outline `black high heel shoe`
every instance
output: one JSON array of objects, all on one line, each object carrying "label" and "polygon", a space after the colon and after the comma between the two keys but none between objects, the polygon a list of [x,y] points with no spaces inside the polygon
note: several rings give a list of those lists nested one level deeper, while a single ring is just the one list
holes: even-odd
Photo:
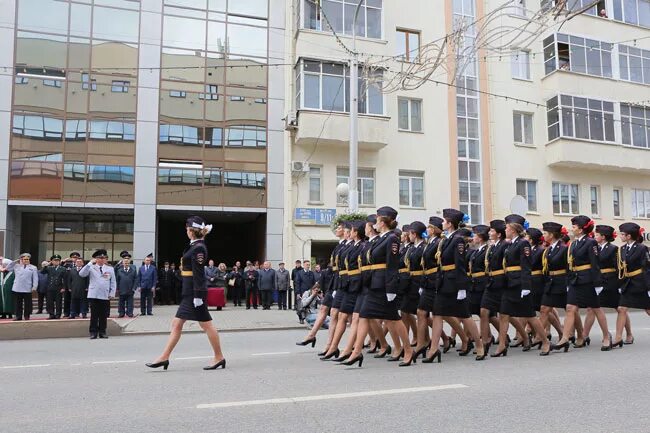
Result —
[{"label": "black high heel shoe", "polygon": [[386,360],[389,362],[396,362],[400,360],[404,355],[404,349],[402,349],[400,353],[396,356],[390,357]]},{"label": "black high heel shoe", "polygon": [[583,342],[580,344],[577,343],[577,339],[576,342],[572,343],[572,346],[575,348],[585,348],[587,346],[586,339],[583,339]]},{"label": "black high heel shoe", "polygon": [[530,339],[526,341],[528,342],[523,344],[522,352],[526,352],[530,351],[532,347],[531,341]]},{"label": "black high heel shoe", "polygon": [[507,346],[500,352],[496,352],[492,354],[490,354],[490,357],[506,357],[508,352],[508,346]]},{"label": "black high heel shoe", "polygon": [[364,359],[363,354],[361,354],[356,357],[345,362],[340,363],[339,365],[351,366],[357,363],[358,361],[359,367],[361,367]]},{"label": "black high heel shoe", "polygon": [[442,353],[446,353],[445,354],[452,348],[451,339],[449,338],[444,342],[442,347],[443,349]]},{"label": "black high heel shoe", "polygon": [[608,333],[609,345],[605,345],[601,346],[601,351],[608,351],[612,350],[613,347],[612,342],[612,338],[611,333]]},{"label": "black high heel shoe", "polygon": [[351,355],[351,353],[349,353],[331,360],[334,362],[339,362],[339,363],[344,361],[348,359]]},{"label": "black high heel shoe", "polygon": [[449,337],[450,344],[452,347],[456,347],[456,338],[454,337]]},{"label": "black high heel shoe", "polygon": [[340,352],[339,349],[336,349],[333,353],[329,354],[327,354],[319,359],[322,361],[330,360],[331,358],[338,357],[340,356]]},{"label": "black high heel shoe", "polygon": [[477,361],[482,361],[487,359],[488,354],[487,350],[486,352],[485,350],[483,355],[477,355],[475,359]]},{"label": "black high heel shoe", "polygon": [[391,346],[388,346],[386,350],[382,352],[375,355],[374,354],[374,358],[379,359],[383,358],[390,354],[391,354],[392,349]]},{"label": "black high heel shoe", "polygon": [[204,367],[203,366],[203,370],[215,370],[221,367],[224,369],[226,368],[226,360],[225,358],[213,365]]},{"label": "black high heel shoe", "polygon": [[416,351],[414,351],[413,358],[415,362],[419,356],[422,355],[424,359],[426,357],[427,347],[427,346],[424,347]]},{"label": "black high heel shoe", "polygon": [[328,349],[325,350],[321,352],[317,353],[317,356],[321,357],[327,355]]},{"label": "black high heel shoe", "polygon": [[147,367],[155,369],[156,368],[163,367],[164,370],[167,370],[169,366],[169,360],[165,360],[155,363],[147,363],[145,364]]},{"label": "black high heel shoe", "polygon": [[509,347],[511,348],[515,348],[520,347],[524,345],[524,341],[522,340],[515,340],[517,341],[513,344],[510,344]]},{"label": "black high heel shoe", "polygon": [[621,340],[617,342],[611,344],[611,347],[614,348],[618,347],[623,348],[624,343],[625,344],[623,340]]},{"label": "black high heel shoe", "polygon": [[552,344],[551,346],[551,350],[563,350],[565,353],[568,352],[570,344],[570,342],[568,339],[565,343],[561,344]]},{"label": "black high heel shoe", "polygon": [[381,347],[380,342],[379,340],[376,340],[374,348],[371,349],[367,351],[367,354],[376,354],[380,348]]},{"label": "black high heel shoe", "polygon": [[316,341],[316,337],[312,337],[311,339],[305,340],[301,342],[296,342],[296,345],[301,346],[306,346],[310,344],[311,344],[312,348],[315,347]]},{"label": "black high heel shoe", "polygon": [[[542,351],[539,354],[539,356],[549,356],[552,349],[552,345],[551,344],[548,351]],[[540,349],[541,351],[541,346],[540,345]]]},{"label": "black high heel shoe", "polygon": [[634,344],[634,337],[631,337],[633,338],[629,341],[625,340],[623,342],[624,345],[630,345]]},{"label": "black high heel shoe", "polygon": [[422,363],[433,363],[436,358],[437,360],[438,361],[436,362],[441,363],[441,354],[440,350],[437,350],[430,358],[426,358],[426,356],[422,361]]},{"label": "black high heel shoe", "polygon": [[535,342],[531,343],[530,348],[536,348],[541,350],[542,345],[542,341],[537,341],[539,342]]},{"label": "black high heel shoe", "polygon": [[591,338],[589,337],[585,337],[585,344],[588,346],[590,346],[591,340]]},{"label": "black high heel shoe", "polygon": [[463,357],[468,355],[474,348],[474,344],[472,341],[468,341],[467,346],[467,347],[464,351],[462,350],[458,352],[458,355]]},{"label": "black high heel shoe", "polygon": [[413,353],[410,360],[408,362],[406,361],[400,362],[398,366],[401,367],[406,367],[416,363],[415,353]]}]

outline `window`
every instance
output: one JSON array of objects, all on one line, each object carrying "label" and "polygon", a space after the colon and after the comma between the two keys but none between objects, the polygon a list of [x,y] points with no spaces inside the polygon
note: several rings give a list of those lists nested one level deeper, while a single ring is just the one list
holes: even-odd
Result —
[{"label": "window", "polygon": [[[580,11],[588,5],[593,3],[593,0],[541,0],[541,8],[543,11],[547,11],[552,8],[557,6],[562,5],[563,9],[568,9],[569,11],[576,12]],[[594,15],[598,15],[598,12],[606,9],[605,0],[600,0],[596,5],[591,7],[584,12],[585,14]]]},{"label": "window", "polygon": [[514,142],[518,144],[524,144],[533,145],[533,114],[528,113],[514,112],[513,115]]},{"label": "window", "polygon": [[512,78],[518,79],[529,80],[531,79],[530,70],[530,53],[527,51],[520,50],[515,52],[511,53],[511,74]]},{"label": "window", "polygon": [[202,181],[202,171],[199,169],[179,168],[158,168],[158,183],[163,185],[167,184],[178,185],[201,185]]},{"label": "window", "polygon": [[28,137],[35,139],[58,141],[62,138],[63,132],[63,120],[41,115],[15,114],[13,120],[13,127],[12,131],[14,135]]},{"label": "window", "polygon": [[179,98],[186,98],[186,93],[185,91],[171,90],[169,91],[169,95],[170,97]]},{"label": "window", "polygon": [[407,62],[418,62],[420,54],[420,32],[397,29],[397,59]]},{"label": "window", "polygon": [[309,203],[321,203],[321,167],[310,166],[309,177]]},{"label": "window", "polygon": [[231,96],[230,97],[230,101],[235,102],[242,102],[246,99],[242,96],[233,95]]},{"label": "window", "polygon": [[614,8],[614,19],[628,23],[646,27],[650,27],[650,0],[626,0],[622,1],[618,0],[613,2]]},{"label": "window", "polygon": [[527,199],[528,208],[528,212],[537,212],[537,180],[516,179],[516,194],[521,196]]},{"label": "window", "polygon": [[620,79],[645,84],[650,84],[650,50],[643,50],[633,47],[619,44],[619,61]]},{"label": "window", "polygon": [[92,120],[90,123],[90,139],[99,140],[135,141],[135,124],[126,122],[116,121],[112,121]]},{"label": "window", "polygon": [[172,124],[160,124],[159,131],[159,143],[170,143],[174,144],[199,146],[203,144],[203,135],[202,133],[203,129],[195,126]]},{"label": "window", "polygon": [[247,172],[242,172],[226,171],[224,174],[224,186],[247,188],[264,189],[265,188],[266,176],[264,173]]},{"label": "window", "polygon": [[129,89],[130,82],[128,81],[121,81],[113,80],[112,83],[111,91],[113,92],[120,93],[128,93]]},{"label": "window", "polygon": [[570,184],[553,182],[552,186],[553,214],[579,214],[579,199],[578,192],[580,187],[576,184]]},{"label": "window", "polygon": [[266,147],[267,139],[266,128],[264,127],[253,125],[232,125],[226,131],[226,145],[229,147]]},{"label": "window", "polygon": [[621,209],[621,200],[622,194],[621,189],[617,188],[615,188],[614,187],[612,196],[613,204],[613,211],[614,217],[620,217],[622,216]]},{"label": "window", "polygon": [[591,213],[594,217],[600,215],[599,209],[599,205],[600,187],[598,186],[592,186],[594,185],[590,186],[590,199]]},{"label": "window", "polygon": [[[560,95],[559,100],[560,107],[558,112],[558,98],[554,97],[547,101],[547,115],[548,137],[549,141],[561,136],[605,142],[615,142],[614,123],[614,103],[606,101],[564,95]],[[559,125],[562,125],[561,132]]]},{"label": "window", "polygon": [[199,99],[208,100],[218,100],[218,87],[219,86],[215,85],[206,84],[205,87],[205,93],[200,93],[199,95]]},{"label": "window", "polygon": [[556,34],[545,38],[543,42],[544,52],[545,73],[548,74],[555,70],[564,70],[602,77],[612,77],[612,54],[613,44],[590,39],[563,34]]},{"label": "window", "polygon": [[632,189],[632,209],[634,218],[650,218],[650,190],[636,189]]},{"label": "window", "polygon": [[650,148],[650,107],[639,106],[620,103],[621,115],[622,144],[629,145],[636,147]]},{"label": "window", "polygon": [[399,170],[399,200],[400,206],[407,207],[424,208],[424,173],[420,172],[406,171]]},{"label": "window", "polygon": [[[302,4],[304,9],[303,16],[303,27],[309,29],[329,32],[333,31],[340,34],[352,35],[352,26],[356,7],[359,2],[355,0],[302,0]],[[354,33],[358,36],[372,38],[382,38],[382,0],[365,0],[360,6]]]},{"label": "window", "polygon": [[255,98],[254,101],[254,103],[259,104],[267,104],[267,99],[265,98]]},{"label": "window", "polygon": [[15,84],[21,85],[30,83],[29,82],[29,78],[24,76],[16,76],[15,79]]},{"label": "window", "polygon": [[43,79],[43,85],[45,86],[52,87],[61,88],[61,81],[59,80],[47,79]]},{"label": "window", "polygon": [[84,141],[87,136],[86,127],[87,129],[87,121],[82,119],[67,119],[65,123],[65,135],[66,141]]},{"label": "window", "polygon": [[398,128],[403,131],[420,132],[422,131],[421,109],[422,101],[420,100],[402,98],[398,98]]},{"label": "window", "polygon": [[[349,112],[349,70],[346,65],[333,63],[308,60],[302,60],[297,68],[297,84],[298,106],[302,108],[332,111]],[[383,95],[381,91],[381,82],[384,74],[381,70],[365,72],[359,67],[359,92],[358,107],[359,113],[383,115]]]},{"label": "window", "polygon": [[88,90],[95,91],[97,90],[97,86],[96,79],[90,79],[89,74],[87,73],[82,73],[81,75],[82,87],[83,90]]},{"label": "window", "polygon": [[[359,168],[357,180],[358,198],[359,205],[368,206],[374,205],[375,183],[374,174],[374,170],[370,169],[365,169]],[[337,167],[336,185],[343,183],[349,183],[349,168],[345,167]],[[347,200],[343,198],[339,197],[337,203],[339,205],[347,205]]]},{"label": "window", "polygon": [[134,171],[133,167],[127,166],[117,166],[95,165],[87,165],[88,171],[87,177],[89,182],[106,182],[125,183],[132,184],[134,180]]}]

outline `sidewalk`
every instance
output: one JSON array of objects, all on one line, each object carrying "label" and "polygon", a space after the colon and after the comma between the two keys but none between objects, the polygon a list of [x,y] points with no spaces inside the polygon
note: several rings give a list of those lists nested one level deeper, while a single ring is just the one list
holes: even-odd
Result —
[{"label": "sidewalk", "polygon": [[[306,325],[300,325],[295,310],[281,310],[274,309],[270,310],[254,309],[247,310],[243,307],[226,306],[222,311],[210,310],[214,324],[220,332],[230,332],[256,330],[301,329],[306,329]],[[155,333],[169,333],[171,322],[175,315],[178,306],[154,306],[153,316],[137,316],[133,318],[114,318],[114,321],[122,328],[122,335],[131,335]],[[183,327],[183,332],[202,332],[198,322],[188,322]]]}]

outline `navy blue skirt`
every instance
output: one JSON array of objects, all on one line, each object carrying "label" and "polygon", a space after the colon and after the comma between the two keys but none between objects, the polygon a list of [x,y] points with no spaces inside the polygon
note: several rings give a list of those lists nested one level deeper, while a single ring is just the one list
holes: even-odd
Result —
[{"label": "navy blue skirt", "polygon": [[204,302],[200,307],[195,307],[193,303],[193,296],[183,296],[175,317],[181,319],[185,320],[189,320],[201,322],[207,322],[212,320],[211,316],[208,310],[207,303],[205,296],[203,300]]},{"label": "navy blue skirt", "polygon": [[437,292],[434,303],[433,314],[437,316],[448,316],[460,318],[469,318],[470,316],[468,299],[458,300],[456,292],[448,294],[449,293],[443,293]]},{"label": "navy blue skirt", "polygon": [[363,288],[362,292],[358,294],[356,300],[353,312],[359,314],[363,305],[366,295],[367,297],[368,290],[367,288]]},{"label": "navy blue skirt", "polygon": [[542,297],[541,305],[544,306],[549,307],[566,309],[567,302],[567,298],[566,293],[553,294],[551,293],[544,293]]},{"label": "navy blue skirt", "polygon": [[501,306],[501,300],[503,291],[500,289],[491,290],[493,289],[486,289],[483,293],[481,304],[481,308],[490,310],[490,312],[495,313],[499,311]]},{"label": "navy blue skirt", "polygon": [[331,293],[329,292],[327,292],[324,297],[322,304],[323,305],[327,307],[332,307],[333,302],[333,298]]},{"label": "navy blue skirt", "polygon": [[385,290],[369,290],[367,295],[365,297],[364,302],[361,308],[360,315],[361,318],[370,319],[379,319],[396,321],[401,319],[400,318],[396,301],[388,302]]},{"label": "navy blue skirt", "polygon": [[593,284],[581,284],[577,285],[570,285],[567,294],[567,305],[575,305],[581,308],[600,308],[599,298],[594,288]]},{"label": "navy blue skirt", "polygon": [[503,292],[499,313],[515,317],[535,317],[535,311],[533,308],[530,294],[521,298],[521,290],[508,289]]},{"label": "navy blue skirt", "polygon": [[630,293],[628,290],[621,294],[620,301],[620,306],[635,309],[650,310],[650,298],[646,292],[634,293]]},{"label": "navy blue skirt", "polygon": [[434,289],[429,289],[425,288],[420,296],[418,305],[417,309],[431,313],[433,311],[435,300],[436,294]]},{"label": "navy blue skirt", "polygon": [[343,290],[339,289],[336,291],[336,295],[334,298],[331,306],[335,309],[340,309],[342,301],[343,301],[344,293],[345,293]]},{"label": "navy blue skirt", "polygon": [[354,311],[356,303],[358,296],[357,292],[352,293],[345,291],[343,296],[339,310],[343,313],[348,314],[352,314]]},{"label": "navy blue skirt", "polygon": [[480,315],[480,311],[484,290],[477,290],[475,291],[467,291],[467,297],[469,304],[469,310],[471,315]]}]

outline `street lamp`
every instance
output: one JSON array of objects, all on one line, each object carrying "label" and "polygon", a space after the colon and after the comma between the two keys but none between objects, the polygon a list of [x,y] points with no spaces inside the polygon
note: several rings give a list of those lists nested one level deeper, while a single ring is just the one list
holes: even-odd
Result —
[{"label": "street lamp", "polygon": [[350,212],[355,213],[358,209],[358,113],[358,62],[356,48],[356,25],[361,5],[366,0],[359,0],[355,10],[354,18],[352,24],[352,50],[350,62],[350,136],[349,159],[349,196],[348,200]]}]

